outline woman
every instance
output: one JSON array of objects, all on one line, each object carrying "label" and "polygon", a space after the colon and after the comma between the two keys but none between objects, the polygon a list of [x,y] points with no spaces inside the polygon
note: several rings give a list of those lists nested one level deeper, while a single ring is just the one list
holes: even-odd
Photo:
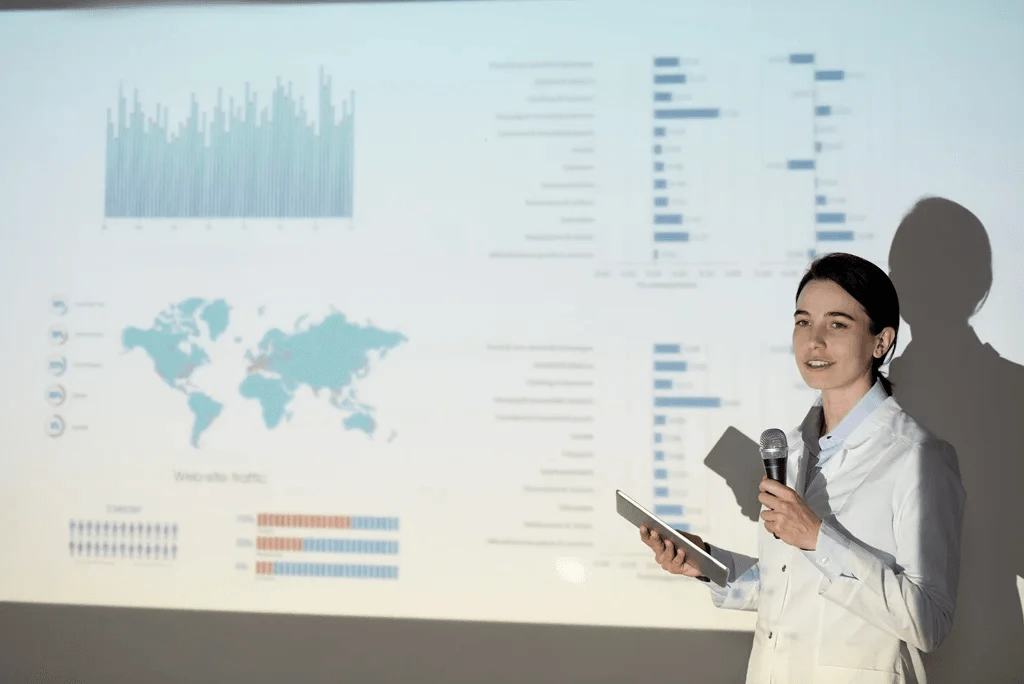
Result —
[{"label": "woman", "polygon": [[[954,448],[928,432],[899,407],[880,368],[894,348],[900,319],[897,294],[887,275],[871,263],[851,254],[833,253],[815,260],[797,288],[793,344],[800,375],[820,396],[800,426],[789,433],[787,486],[764,478],[759,485],[763,525],[759,527],[757,559],[707,545],[698,535],[686,534],[730,568],[730,581],[724,589],[709,583],[716,607],[758,612],[746,680],[750,684],[828,683],[882,684],[927,681],[921,655],[935,649],[950,631],[957,594],[962,513],[966,499]],[[685,553],[644,526],[640,533],[665,571],[690,577],[701,575]]]}]

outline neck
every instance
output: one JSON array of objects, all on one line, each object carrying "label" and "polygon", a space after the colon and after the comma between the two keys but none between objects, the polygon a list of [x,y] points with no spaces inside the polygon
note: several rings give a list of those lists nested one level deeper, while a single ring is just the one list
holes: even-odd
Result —
[{"label": "neck", "polygon": [[824,425],[822,434],[826,434],[834,429],[853,408],[867,393],[873,385],[874,381],[871,375],[867,375],[846,386],[822,391],[822,402]]}]

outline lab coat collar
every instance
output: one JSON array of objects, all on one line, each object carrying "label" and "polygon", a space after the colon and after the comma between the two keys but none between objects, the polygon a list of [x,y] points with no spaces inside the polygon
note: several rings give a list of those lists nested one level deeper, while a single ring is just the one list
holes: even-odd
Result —
[{"label": "lab coat collar", "polygon": [[[833,514],[839,513],[849,498],[864,481],[887,452],[894,433],[894,422],[901,409],[894,397],[890,396],[878,406],[852,431],[845,441],[841,450],[844,456],[841,466],[833,473],[832,478],[838,481],[828,488],[828,506]],[[821,406],[812,406],[799,427],[792,431],[789,437],[790,451],[787,467],[787,485],[799,494],[814,509],[817,498],[822,498],[821,505],[827,493],[820,487],[820,478],[816,481],[809,498],[804,486],[808,461],[808,453],[803,437],[807,430],[817,431],[819,426]]]}]

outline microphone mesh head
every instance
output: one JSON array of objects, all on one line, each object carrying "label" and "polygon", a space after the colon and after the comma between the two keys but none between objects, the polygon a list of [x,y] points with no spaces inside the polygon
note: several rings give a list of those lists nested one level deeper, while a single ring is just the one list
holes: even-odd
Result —
[{"label": "microphone mesh head", "polygon": [[761,434],[760,441],[760,448],[768,450],[788,450],[786,434],[781,429],[772,428],[766,430]]}]

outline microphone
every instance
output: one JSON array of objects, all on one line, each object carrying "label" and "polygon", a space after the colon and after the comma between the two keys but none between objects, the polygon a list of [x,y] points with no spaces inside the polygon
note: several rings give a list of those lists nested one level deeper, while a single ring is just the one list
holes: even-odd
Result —
[{"label": "microphone", "polygon": [[[788,454],[788,445],[785,433],[781,430],[774,428],[769,428],[762,433],[760,439],[760,454],[768,478],[785,485]],[[778,540],[778,536],[773,533],[774,538]]]}]

